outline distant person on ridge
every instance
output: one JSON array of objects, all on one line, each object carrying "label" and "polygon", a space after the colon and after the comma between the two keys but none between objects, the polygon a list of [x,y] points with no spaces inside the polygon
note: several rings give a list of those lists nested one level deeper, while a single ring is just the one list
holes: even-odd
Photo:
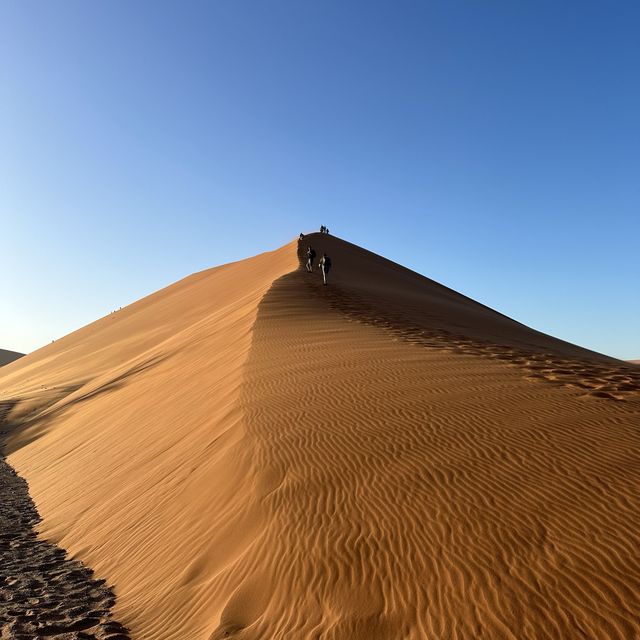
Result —
[{"label": "distant person on ridge", "polygon": [[304,233],[301,232],[299,236],[299,240],[305,239],[304,238]]},{"label": "distant person on ridge", "polygon": [[308,272],[312,272],[313,268],[313,264],[316,256],[316,253],[314,249],[310,246],[309,245],[306,253],[307,257],[307,259],[306,268]]},{"label": "distant person on ridge", "polygon": [[324,285],[327,285],[327,278],[332,265],[331,258],[324,253],[319,263],[322,272]]},{"label": "distant person on ridge", "polygon": [[320,233],[323,234],[325,232],[325,228],[324,225],[321,225],[320,229]]}]

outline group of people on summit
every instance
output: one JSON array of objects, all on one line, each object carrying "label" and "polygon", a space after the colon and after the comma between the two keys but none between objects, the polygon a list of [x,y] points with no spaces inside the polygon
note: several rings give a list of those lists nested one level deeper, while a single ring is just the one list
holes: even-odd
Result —
[{"label": "group of people on summit", "polygon": [[[321,225],[320,228],[320,233],[323,234],[329,234],[329,228],[323,225]],[[304,233],[300,233],[299,238],[300,240],[304,239],[305,235]]]}]

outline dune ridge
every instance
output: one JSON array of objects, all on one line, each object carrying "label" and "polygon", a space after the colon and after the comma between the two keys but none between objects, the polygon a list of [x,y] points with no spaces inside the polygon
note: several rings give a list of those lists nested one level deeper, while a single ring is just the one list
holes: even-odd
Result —
[{"label": "dune ridge", "polygon": [[[66,547],[116,586],[116,614],[138,638],[320,638],[324,639],[633,637],[639,634],[640,508],[637,433],[640,401],[630,366],[536,332],[425,278],[337,238],[312,234],[275,252],[199,274],[51,345],[0,376],[2,394],[17,399],[10,461],[26,479],[43,518],[42,534]],[[301,267],[299,257],[309,241],[332,256],[334,267],[328,288]],[[585,380],[591,366],[602,397],[568,381]],[[560,385],[528,379],[539,362],[544,375],[562,377]],[[625,379],[611,380],[620,366]]]}]

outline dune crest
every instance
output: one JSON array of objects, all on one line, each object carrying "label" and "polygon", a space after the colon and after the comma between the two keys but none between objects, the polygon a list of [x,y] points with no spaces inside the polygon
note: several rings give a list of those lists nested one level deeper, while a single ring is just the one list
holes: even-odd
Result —
[{"label": "dune crest", "polygon": [[[637,368],[541,334],[419,275],[335,237],[313,234],[273,252],[197,274],[5,367],[0,377],[1,397],[15,399],[10,462],[27,481],[43,520],[42,535],[63,545],[116,586],[116,614],[137,638],[321,638],[325,639],[633,637],[639,633],[640,579],[640,504],[637,435],[640,401]],[[299,255],[308,243],[333,257],[330,286],[300,268]]]}]

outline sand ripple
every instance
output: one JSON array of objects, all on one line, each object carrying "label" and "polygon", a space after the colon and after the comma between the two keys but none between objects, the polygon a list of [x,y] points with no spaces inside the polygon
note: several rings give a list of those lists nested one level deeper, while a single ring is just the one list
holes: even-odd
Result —
[{"label": "sand ripple", "polygon": [[[472,639],[634,638],[640,636],[640,486],[637,406],[632,403],[587,403],[563,387],[530,384],[517,369],[466,349],[442,350],[446,336],[440,336],[429,350],[391,322],[381,327],[369,321],[347,322],[341,309],[309,289],[306,273],[297,272],[277,281],[261,303],[242,395],[249,432],[256,442],[257,489],[268,515],[240,571],[246,572],[246,587],[231,599],[213,638],[397,639],[401,638]],[[393,339],[400,332],[408,341]]]}]

